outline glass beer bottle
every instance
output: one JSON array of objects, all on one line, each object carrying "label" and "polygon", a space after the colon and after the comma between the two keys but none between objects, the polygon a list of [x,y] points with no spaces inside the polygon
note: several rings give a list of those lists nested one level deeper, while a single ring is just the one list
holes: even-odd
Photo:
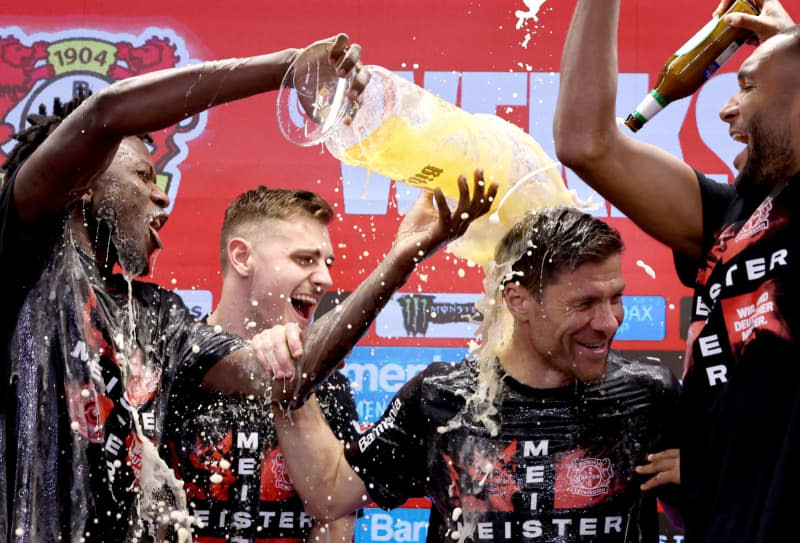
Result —
[{"label": "glass beer bottle", "polygon": [[758,16],[759,10],[747,0],[736,0],[722,16],[716,16],[667,60],[653,89],[626,119],[625,123],[634,133],[669,103],[692,94],[732,56],[752,35],[751,31],[728,26],[721,18],[730,13],[739,12]]}]

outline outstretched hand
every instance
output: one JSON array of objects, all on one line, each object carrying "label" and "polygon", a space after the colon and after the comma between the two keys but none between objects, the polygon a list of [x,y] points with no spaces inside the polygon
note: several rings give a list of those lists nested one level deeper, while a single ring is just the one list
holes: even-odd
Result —
[{"label": "outstretched hand", "polygon": [[[498,189],[497,183],[493,183],[486,189],[483,170],[475,170],[474,175],[474,184],[471,198],[466,178],[462,175],[458,177],[459,199],[456,209],[451,213],[441,189],[437,189],[432,193],[424,190],[400,225],[397,233],[392,251],[397,258],[409,258],[418,262],[434,253],[443,245],[462,235],[473,221],[489,211]],[[435,198],[437,207],[432,204]]]},{"label": "outstretched hand", "polygon": [[[794,22],[778,0],[753,0],[754,4],[760,9],[760,14],[756,16],[743,13],[735,13],[727,15],[724,20],[730,26],[737,28],[742,28],[752,31],[757,37],[759,41],[763,41],[794,24]],[[721,0],[713,15],[721,15],[733,4],[735,0]]]},{"label": "outstretched hand", "polygon": [[[271,402],[291,409],[299,406],[342,360],[367,329],[394,292],[404,284],[417,262],[434,252],[445,243],[463,234],[471,223],[489,210],[497,191],[495,182],[486,190],[482,170],[476,171],[472,198],[464,175],[458,178],[459,202],[452,214],[441,190],[421,195],[400,225],[394,244],[389,254],[370,275],[344,302],[312,324],[302,350],[302,359],[298,360],[290,338],[286,337],[285,330],[276,330],[263,338],[265,342],[264,356],[259,358],[263,368],[272,376],[282,376],[290,379],[281,386],[272,386]],[[287,362],[293,358],[297,361],[293,370]]]},{"label": "outstretched hand", "polygon": [[648,464],[640,465],[635,468],[636,473],[646,475],[655,474],[640,486],[641,490],[646,491],[669,483],[680,484],[680,453],[679,449],[668,449],[647,456]]}]

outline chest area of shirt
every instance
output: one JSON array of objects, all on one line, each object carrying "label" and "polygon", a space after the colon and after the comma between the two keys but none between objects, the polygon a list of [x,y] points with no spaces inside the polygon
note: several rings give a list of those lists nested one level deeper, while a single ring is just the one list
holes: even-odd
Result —
[{"label": "chest area of shirt", "polygon": [[583,509],[625,495],[633,476],[636,463],[642,461],[653,445],[654,434],[645,420],[639,425],[636,417],[625,420],[621,417],[612,424],[572,424],[542,429],[533,421],[527,429],[517,428],[510,434],[502,431],[498,438],[487,435],[469,435],[454,430],[451,435],[444,435],[435,448],[436,460],[447,475],[439,483],[439,492],[460,496],[464,510],[495,511],[546,511],[554,509]]},{"label": "chest area of shirt", "polygon": [[797,230],[791,220],[791,213],[787,206],[792,197],[788,187],[777,194],[768,196],[744,222],[733,223],[722,228],[699,270],[694,296],[692,322],[688,330],[686,374],[687,389],[719,390],[730,381],[747,355],[766,341],[792,342],[792,328],[796,311],[792,302],[796,282],[794,259],[797,253]]},{"label": "chest area of shirt", "polygon": [[[768,196],[746,220],[732,223],[721,228],[699,268],[696,287],[693,320],[706,318],[720,300],[732,298],[755,291],[759,286],[770,281],[784,283],[792,282],[791,274],[794,264],[793,259],[797,242],[797,232],[791,220],[791,211],[785,206],[791,195],[785,189],[778,194]],[[749,312],[764,312],[767,308],[758,306],[770,301],[765,298],[752,300],[751,304],[757,304],[750,308],[745,303],[739,312],[740,319],[747,317]]]},{"label": "chest area of shirt", "polygon": [[475,439],[454,440],[449,452],[440,449],[442,471],[447,474],[431,494],[441,510],[448,512],[445,522],[450,532],[471,532],[471,541],[516,541],[532,539],[567,541],[623,541],[630,512],[639,504],[638,482],[633,471],[637,438],[631,435],[597,447],[591,445],[583,446],[564,440],[536,436],[535,432],[527,438],[504,441]]}]

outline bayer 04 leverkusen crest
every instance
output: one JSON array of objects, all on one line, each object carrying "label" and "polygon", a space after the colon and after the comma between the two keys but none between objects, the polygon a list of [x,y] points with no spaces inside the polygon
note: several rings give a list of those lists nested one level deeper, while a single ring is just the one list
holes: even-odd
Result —
[{"label": "bayer 04 leverkusen crest", "polygon": [[[23,129],[29,114],[38,112],[39,105],[43,103],[50,112],[54,98],[58,97],[64,102],[70,100],[82,87],[96,92],[117,80],[157,70],[199,62],[190,58],[184,40],[171,29],[148,27],[138,34],[116,33],[84,28],[69,28],[53,32],[27,33],[18,27],[0,27],[0,139],[0,151],[6,157],[15,144],[11,134]],[[176,199],[181,177],[178,166],[188,155],[187,142],[200,134],[206,126],[207,113],[203,112],[167,129],[150,134],[155,142],[150,147],[157,173],[158,184],[170,196],[170,210]]]}]

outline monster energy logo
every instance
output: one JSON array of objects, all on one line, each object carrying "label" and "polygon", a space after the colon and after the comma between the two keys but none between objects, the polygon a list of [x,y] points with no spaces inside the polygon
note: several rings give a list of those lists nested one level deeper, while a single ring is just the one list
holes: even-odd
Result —
[{"label": "monster energy logo", "polygon": [[405,330],[410,336],[425,335],[430,324],[443,324],[467,322],[471,319],[480,320],[480,314],[476,311],[473,303],[435,302],[435,296],[414,294],[401,296],[396,299],[402,310]]}]

